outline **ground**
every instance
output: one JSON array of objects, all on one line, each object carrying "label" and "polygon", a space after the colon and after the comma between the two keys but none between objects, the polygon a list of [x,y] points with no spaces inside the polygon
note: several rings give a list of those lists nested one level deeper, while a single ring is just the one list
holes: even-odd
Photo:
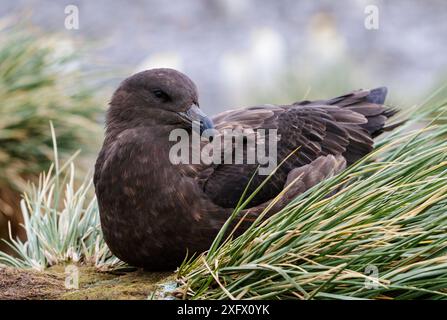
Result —
[{"label": "ground", "polygon": [[43,272],[28,270],[21,270],[10,268],[0,268],[0,300],[9,299],[59,299],[78,300],[91,299],[95,300],[100,299],[170,299],[172,295],[167,291],[172,291],[175,287],[175,278],[173,272],[156,273],[133,269],[111,272],[100,272],[93,268],[89,267],[79,267],[79,289],[67,289],[65,283],[64,267],[60,266],[55,266]]}]

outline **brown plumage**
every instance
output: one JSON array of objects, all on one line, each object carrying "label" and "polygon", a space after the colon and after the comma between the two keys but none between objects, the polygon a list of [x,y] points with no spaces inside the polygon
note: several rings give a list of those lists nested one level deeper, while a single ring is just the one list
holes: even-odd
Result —
[{"label": "brown plumage", "polygon": [[[106,136],[95,167],[94,182],[99,205],[102,227],[106,241],[113,253],[121,259],[131,264],[153,270],[172,269],[179,265],[187,253],[202,252],[206,250],[237,203],[252,176],[253,180],[248,189],[249,194],[267,178],[256,173],[257,164],[172,164],[169,158],[169,150],[175,143],[168,138],[171,131],[180,127],[190,131],[193,118],[201,118],[204,128],[211,126],[211,122],[198,109],[198,96],[196,86],[188,77],[175,70],[167,69],[154,69],[139,73],[125,80],[113,95],[107,115]],[[236,220],[247,214],[238,229],[239,233],[246,229],[250,224],[284,188],[293,182],[284,195],[269,211],[269,216],[282,208],[295,197],[358,160],[373,149],[373,138],[387,129],[384,122],[395,112],[383,105],[386,94],[385,87],[372,90],[360,90],[326,101],[305,101],[282,106],[267,105],[223,112],[213,117],[214,126],[220,134],[226,129],[277,129],[279,138],[277,144],[277,164],[299,148],[276,172]]]}]

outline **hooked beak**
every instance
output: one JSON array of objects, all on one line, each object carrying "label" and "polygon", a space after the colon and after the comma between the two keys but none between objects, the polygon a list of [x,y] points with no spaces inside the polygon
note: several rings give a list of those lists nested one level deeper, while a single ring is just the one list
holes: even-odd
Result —
[{"label": "hooked beak", "polygon": [[181,115],[191,121],[191,123],[195,122],[200,123],[200,134],[202,134],[205,130],[209,129],[213,129],[214,127],[212,120],[195,104],[193,104],[186,112],[182,112]]}]

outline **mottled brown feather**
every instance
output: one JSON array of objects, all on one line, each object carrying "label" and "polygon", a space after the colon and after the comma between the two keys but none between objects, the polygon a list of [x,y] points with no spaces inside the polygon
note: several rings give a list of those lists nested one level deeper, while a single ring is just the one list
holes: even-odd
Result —
[{"label": "mottled brown feather", "polygon": [[[283,189],[289,172],[295,168],[309,164],[320,156],[333,155],[343,155],[348,165],[357,161],[373,149],[373,143],[372,136],[383,129],[387,117],[383,115],[387,108],[382,105],[368,102],[367,98],[370,91],[362,90],[326,101],[300,102],[286,106],[279,106],[267,105],[225,112],[214,117],[215,126],[218,130],[248,128],[255,130],[262,129],[277,129],[280,137],[278,144],[278,164],[297,148],[296,156],[291,156],[278,170],[275,174],[251,202],[250,206],[257,206],[276,196]],[[255,190],[266,177],[255,174],[257,165],[223,165],[207,168],[206,177],[201,177],[202,185],[206,194],[217,204],[223,207],[230,208],[235,207],[250,179],[254,175],[252,182],[248,189],[249,194]]]},{"label": "mottled brown feather", "polygon": [[[107,116],[106,136],[95,166],[94,180],[104,238],[112,252],[121,259],[133,265],[153,270],[173,269],[181,263],[186,255],[205,251],[230,215],[252,175],[252,183],[248,190],[249,194],[267,178],[256,174],[257,164],[172,164],[169,158],[169,152],[174,143],[167,138],[173,130],[180,128],[190,129],[190,124],[181,122],[179,114],[189,110],[191,104],[198,105],[198,96],[195,85],[186,75],[171,69],[154,69],[139,73],[123,81],[113,96]],[[227,129],[250,129],[254,132],[261,129],[278,129],[278,164],[296,150],[274,174],[269,181],[233,222],[232,227],[239,224],[236,235],[244,231],[266,208],[271,207],[265,218],[280,210],[296,197],[322,181],[336,174],[365,155],[373,149],[373,137],[386,130],[385,121],[396,111],[383,106],[386,88],[361,90],[328,100],[299,102],[282,106],[266,105],[224,112],[214,117],[215,126],[220,133]],[[151,94],[154,88],[163,90],[171,98],[161,102]],[[273,205],[272,201],[283,190],[283,196]]]}]

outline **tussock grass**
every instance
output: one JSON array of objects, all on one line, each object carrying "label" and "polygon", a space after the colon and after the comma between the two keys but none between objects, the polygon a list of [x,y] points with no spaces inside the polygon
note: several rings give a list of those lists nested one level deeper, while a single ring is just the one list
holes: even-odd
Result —
[{"label": "tussock grass", "polygon": [[55,162],[46,173],[40,175],[38,184],[33,184],[29,192],[25,192],[20,205],[22,212],[27,240],[22,242],[11,235],[9,241],[5,241],[16,255],[14,256],[0,252],[0,264],[20,268],[30,268],[41,270],[54,265],[69,263],[76,263],[95,266],[100,269],[104,269],[121,266],[123,263],[113,256],[104,241],[100,226],[98,207],[94,196],[91,176],[87,175],[83,183],[75,185],[75,167],[73,161],[78,153],[67,160],[64,164],[60,165],[53,126],[51,126],[53,134]]},{"label": "tussock grass", "polygon": [[[184,263],[178,272],[183,285],[179,290],[184,298],[201,299],[447,299],[447,129],[445,112],[447,108],[446,95],[441,92],[433,97],[417,112],[405,127],[382,140],[375,151],[364,159],[335,177],[320,184],[297,198],[278,214],[263,222],[259,218],[249,230],[236,239],[227,239],[222,244],[215,242],[208,252]],[[423,129],[410,130],[421,123],[426,123]],[[221,238],[226,230],[222,230],[217,239]]]},{"label": "tussock grass", "polygon": [[79,71],[83,60],[68,48],[74,45],[62,37],[51,35],[43,35],[31,28],[23,25],[13,27],[5,20],[0,20],[0,238],[6,230],[6,220],[17,222],[15,216],[19,211],[20,192],[27,186],[27,181],[36,178],[40,172],[47,170],[52,161],[52,142],[48,127],[48,121],[52,120],[58,130],[59,149],[61,158],[67,158],[82,146],[85,155],[93,143],[92,137],[98,137],[98,143],[101,138],[101,126],[96,122],[101,112],[101,104],[95,96],[95,87],[89,83],[85,74]]},{"label": "tussock grass", "polygon": [[[441,92],[431,99],[413,115],[407,125],[381,140],[373,153],[340,174],[320,184],[297,198],[280,212],[264,222],[259,218],[247,232],[235,239],[224,239],[224,227],[208,252],[184,263],[177,273],[182,285],[178,292],[185,298],[204,299],[445,299],[447,295],[447,107],[446,94]],[[75,174],[72,158],[60,166],[58,159],[58,149],[55,147],[55,164],[24,197],[21,204],[28,241],[11,240],[10,247],[17,253],[18,258],[0,252],[0,263],[18,268],[32,268],[41,270],[49,266],[74,261],[106,268],[122,264],[110,252],[105,244],[100,230],[96,200],[91,194],[91,177],[78,187],[73,184]],[[422,125],[422,129],[410,129]]]}]

